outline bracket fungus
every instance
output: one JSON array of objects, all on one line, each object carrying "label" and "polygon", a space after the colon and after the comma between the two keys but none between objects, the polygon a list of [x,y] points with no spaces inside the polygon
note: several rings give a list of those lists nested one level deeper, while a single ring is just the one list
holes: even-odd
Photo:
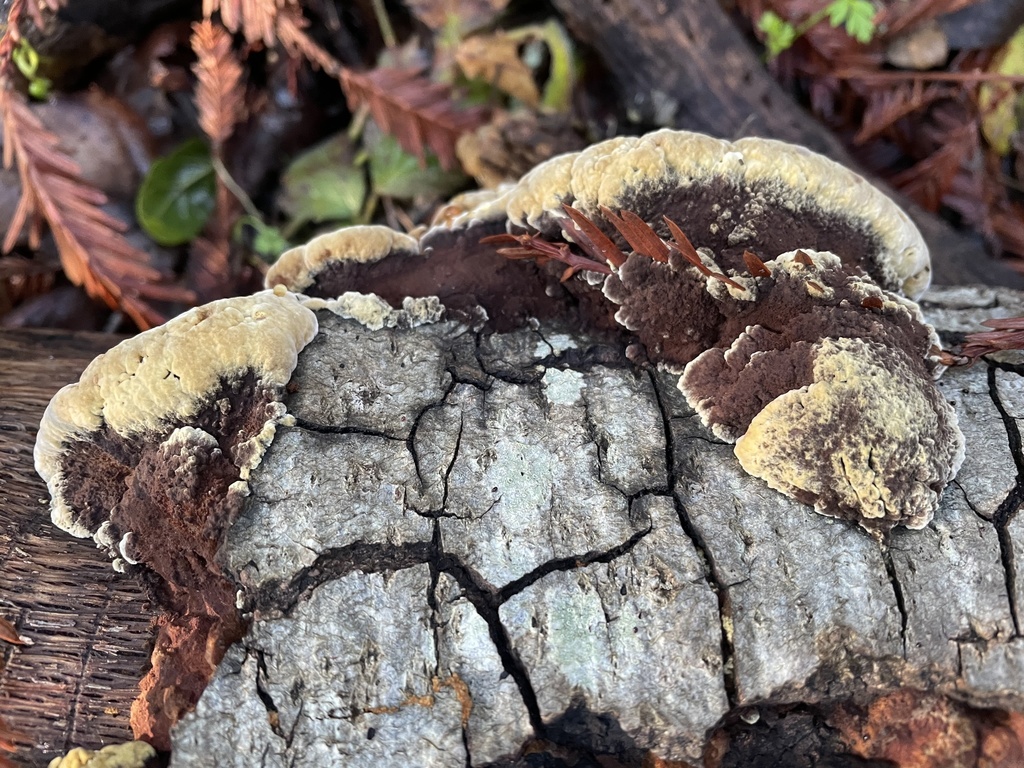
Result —
[{"label": "bracket fungus", "polygon": [[663,130],[640,137],[621,137],[551,159],[506,188],[457,201],[417,240],[376,245],[372,260],[353,245],[362,230],[341,230],[284,256],[268,276],[268,283],[325,296],[371,289],[393,304],[406,296],[436,295],[449,311],[482,305],[496,330],[515,326],[525,318],[569,315],[598,328],[626,328],[641,345],[630,348],[641,357],[682,375],[679,386],[714,435],[735,443],[737,457],[748,472],[826,514],[853,520],[879,536],[898,523],[916,529],[929,523],[941,492],[963,462],[964,442],[953,411],[933,383],[943,370],[938,339],[914,302],[931,280],[926,243],[905,212],[858,174],[807,149],[756,137],[730,142],[688,132]]},{"label": "bracket fungus", "polygon": [[166,612],[133,721],[134,733],[166,748],[168,727],[193,706],[227,646],[245,632],[234,583],[217,559],[227,529],[242,509],[250,477],[280,424],[288,422],[285,394],[300,352],[318,331],[315,310],[329,310],[374,328],[420,325],[445,317],[500,331],[555,317],[634,340],[626,354],[681,374],[679,387],[714,436],[732,443],[745,471],[823,513],[854,521],[879,537],[896,525],[924,527],[965,455],[954,412],[933,383],[943,368],[937,336],[912,300],[927,287],[930,271],[926,245],[904,212],[858,175],[807,150],[760,138],[728,142],[686,132],[658,131],[644,137],[613,139],[546,162],[506,189],[463,196],[450,204],[436,224],[415,237],[380,227],[357,227],[324,235],[283,255],[267,276],[268,292],[210,303],[123,343],[91,363],[78,382],[59,391],[43,415],[35,451],[36,468],[51,490],[53,523],[76,536],[92,536],[122,570],[137,568]]},{"label": "bracket fungus", "polygon": [[124,342],[91,362],[78,381],[57,392],[43,415],[35,448],[35,467],[50,488],[52,523],[77,537],[91,537],[114,558],[114,568],[121,571],[143,562],[141,573],[154,595],[168,612],[161,625],[152,671],[142,683],[142,702],[152,695],[153,704],[133,707],[133,729],[159,746],[165,744],[167,725],[192,707],[227,646],[243,634],[244,624],[234,607],[236,587],[215,561],[221,539],[248,494],[247,479],[262,457],[278,424],[288,420],[283,396],[300,351],[317,333],[317,317],[294,296],[281,290],[217,301],[195,309]]}]

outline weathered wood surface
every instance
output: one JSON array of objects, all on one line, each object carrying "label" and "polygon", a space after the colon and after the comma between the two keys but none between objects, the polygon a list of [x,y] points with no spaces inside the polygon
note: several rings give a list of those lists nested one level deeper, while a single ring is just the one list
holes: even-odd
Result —
[{"label": "weathered wood surface", "polygon": [[[797,703],[819,708],[909,687],[941,692],[974,706],[1024,710],[1024,648],[1018,613],[1024,599],[1020,427],[1024,414],[1024,368],[979,366],[947,372],[941,388],[956,406],[967,437],[968,460],[927,530],[897,530],[883,546],[857,528],[816,514],[742,473],[728,446],[714,439],[684,404],[673,377],[632,369],[618,349],[550,327],[482,338],[454,324],[373,332],[321,312],[321,333],[301,356],[289,406],[298,424],[282,429],[252,480],[252,502],[229,533],[224,562],[238,580],[254,622],[246,639],[229,652],[196,710],[175,729],[172,766],[237,766],[527,765],[513,756],[554,743],[575,756],[613,753],[636,765],[644,754],[699,764],[709,731],[725,719]],[[984,316],[1024,313],[1023,296],[985,288],[933,292],[927,312],[944,330],[969,331]]]},{"label": "weathered wood surface", "polygon": [[[554,5],[563,16],[575,40],[595,51],[608,69],[614,89],[639,123],[706,132],[719,137],[764,136],[800,144],[856,169],[857,165],[838,137],[806,111],[774,81],[719,2],[699,0],[554,0]],[[960,233],[938,217],[924,211],[889,189],[915,219],[931,249],[936,283],[951,285],[979,282],[1024,288],[1024,277],[987,256],[982,239]]]},{"label": "weathered wood surface", "polygon": [[148,660],[151,613],[135,580],[114,575],[107,558],[89,541],[75,540],[49,523],[46,487],[33,471],[32,453],[38,421],[51,396],[60,387],[75,380],[87,363],[119,341],[115,336],[36,331],[0,331],[0,613],[34,644],[17,648],[0,643],[0,718],[26,737],[14,761],[26,765],[46,765],[50,757],[75,745],[93,747],[130,738],[129,708]]}]

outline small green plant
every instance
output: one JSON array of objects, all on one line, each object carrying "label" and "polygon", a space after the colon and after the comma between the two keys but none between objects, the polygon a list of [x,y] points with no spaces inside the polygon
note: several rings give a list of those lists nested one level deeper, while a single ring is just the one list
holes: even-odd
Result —
[{"label": "small green plant", "polygon": [[39,70],[41,62],[39,54],[25,38],[21,38],[12,53],[12,59],[19,71],[28,81],[28,92],[34,98],[40,100],[46,99],[52,86],[51,80],[39,74]]},{"label": "small green plant", "polygon": [[216,174],[209,148],[200,139],[190,139],[174,150],[153,162],[141,185],[136,197],[136,217],[145,232],[157,243],[164,246],[175,246],[190,242],[199,234],[212,214],[216,204]]},{"label": "small green plant", "polygon": [[765,35],[764,40],[770,58],[774,58],[793,45],[796,39],[827,18],[832,28],[843,26],[847,34],[862,44],[870,43],[875,31],[875,8],[869,0],[833,0],[824,7],[811,15],[797,26],[793,24],[771,11],[764,12],[758,22],[758,29]]}]

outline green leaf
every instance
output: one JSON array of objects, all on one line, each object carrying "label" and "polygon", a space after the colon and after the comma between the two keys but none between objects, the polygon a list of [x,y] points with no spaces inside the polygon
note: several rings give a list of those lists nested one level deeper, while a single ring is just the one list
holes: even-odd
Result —
[{"label": "green leaf", "polygon": [[22,75],[31,80],[36,77],[40,62],[39,54],[25,38],[21,38],[12,53],[12,59]]},{"label": "green leaf", "polygon": [[350,221],[356,218],[363,207],[367,192],[365,173],[363,169],[355,165],[351,139],[343,131],[307,150],[293,160],[283,174],[278,204],[291,220],[288,230],[295,231],[305,223]]},{"label": "green leaf", "polygon": [[[989,144],[1001,155],[1007,155],[1011,150],[1011,139],[1020,128],[1016,107],[1022,98],[1020,89],[1005,82],[982,82],[978,92],[978,102],[980,107],[982,132]],[[1020,27],[1005,45],[997,52],[987,71],[1008,76],[1024,76],[1024,27]]]},{"label": "green leaf", "polygon": [[876,12],[874,7],[869,0],[834,0],[827,8],[828,17],[832,27],[844,26],[846,33],[862,44],[870,43],[875,31],[874,17]]},{"label": "green leaf", "polygon": [[414,156],[402,150],[395,139],[388,135],[381,135],[368,149],[372,190],[378,195],[406,199],[422,196],[434,198],[446,197],[467,183],[467,179],[461,172],[442,170],[435,156],[429,154],[425,166],[421,167],[419,160]]},{"label": "green leaf", "polygon": [[38,73],[42,62],[39,54],[25,38],[21,38],[11,54],[11,58],[20,72],[28,81],[28,93],[37,100],[43,100],[47,98],[52,87],[52,81]]},{"label": "green leaf", "polygon": [[764,42],[771,58],[778,56],[781,52],[791,47],[797,36],[796,28],[772,11],[764,11],[758,22],[758,28],[765,36]]},{"label": "green leaf", "polygon": [[38,100],[44,100],[49,96],[52,86],[52,81],[47,78],[41,78],[37,77],[30,80],[28,86],[28,91],[31,96]]},{"label": "green leaf", "polygon": [[240,218],[234,229],[233,236],[236,241],[244,241],[248,240],[246,228],[251,228],[252,232],[250,246],[253,251],[269,263],[273,263],[283,252],[289,249],[292,245],[279,229],[273,226],[265,224],[261,219],[251,215],[245,215]]},{"label": "green leaf", "polygon": [[191,139],[153,163],[142,183],[136,198],[136,215],[140,224],[150,237],[160,245],[173,246],[189,242],[201,231],[215,207],[216,184],[215,173],[208,148],[200,139]]},{"label": "green leaf", "polygon": [[576,72],[572,40],[563,27],[557,21],[551,20],[544,24],[541,30],[550,55],[550,74],[543,92],[541,105],[560,112],[569,112],[576,79]]}]

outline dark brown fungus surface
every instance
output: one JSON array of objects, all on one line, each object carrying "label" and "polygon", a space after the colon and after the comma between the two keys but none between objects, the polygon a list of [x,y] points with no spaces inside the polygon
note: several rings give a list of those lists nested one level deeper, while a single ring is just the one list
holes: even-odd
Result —
[{"label": "dark brown fungus surface", "polygon": [[[445,306],[483,305],[498,329],[568,311],[592,325],[607,327],[609,315],[643,344],[647,359],[683,374],[679,387],[717,436],[736,443],[736,453],[745,470],[824,513],[850,519],[877,533],[901,523],[916,528],[928,523],[942,490],[963,461],[963,439],[952,410],[939,396],[932,380],[943,370],[934,354],[939,341],[911,300],[927,287],[931,271],[924,239],[901,209],[857,174],[803,148],[754,137],[733,142],[667,129],[640,137],[621,137],[548,160],[505,189],[459,198],[419,240],[388,232],[363,239],[360,228],[336,233],[329,249],[321,238],[285,256],[267,279],[301,291],[315,273],[317,296],[372,290],[394,305],[405,296],[437,295]],[[383,265],[372,275],[351,265],[371,262]],[[504,244],[505,264],[492,244]]]},{"label": "dark brown fungus surface", "polygon": [[[644,343],[649,357],[683,373],[679,384],[690,404],[718,437],[736,443],[736,454],[745,470],[827,515],[850,519],[873,531],[885,531],[897,524],[921,528],[930,520],[942,491],[963,461],[964,444],[953,409],[942,399],[932,379],[943,370],[932,354],[939,342],[913,302],[879,288],[868,277],[852,273],[832,254],[801,250],[767,262],[768,277],[735,277],[743,290],[701,274],[674,254],[667,265],[631,253],[623,267],[605,281],[605,295],[620,307],[616,317]],[[686,307],[687,312],[666,311],[666,307]]]},{"label": "dark brown fungus surface", "polygon": [[435,226],[419,240],[381,226],[351,227],[317,237],[309,243],[289,250],[272,266],[266,278],[267,288],[280,285],[316,298],[331,299],[350,293],[375,294],[392,306],[400,307],[406,297],[437,297],[450,315],[467,316],[481,306],[491,320],[490,327],[503,332],[520,326],[530,317],[542,319],[565,316],[573,303],[567,291],[559,285],[557,277],[530,263],[515,263],[497,253],[498,248],[481,246],[480,239],[505,231],[503,222],[482,222],[470,228],[454,230]]},{"label": "dark brown fungus surface", "polygon": [[601,208],[634,214],[667,239],[668,227],[663,217],[677,221],[694,244],[711,250],[724,269],[746,271],[743,254],[748,249],[765,261],[799,248],[836,253],[846,264],[872,276],[880,286],[915,298],[925,289],[931,275],[926,244],[904,211],[855,172],[804,148],[768,139],[746,138],[731,142],[685,131],[662,130],[639,137],[618,137],[548,161],[524,176],[520,182],[453,218],[449,226],[459,229],[480,221],[507,220],[512,228],[532,230],[553,239],[561,236],[565,202],[613,234],[615,228],[601,217]]},{"label": "dark brown fungus surface", "polygon": [[36,468],[50,488],[52,522],[75,536],[90,537],[112,554],[115,570],[137,570],[164,611],[150,668],[132,712],[133,731],[158,747],[167,749],[169,726],[193,707],[228,645],[244,634],[244,623],[235,606],[236,587],[216,562],[222,537],[248,495],[247,479],[273,437],[276,425],[288,419],[282,396],[300,352],[317,330],[315,315],[294,296],[280,290],[207,304],[119,345],[89,364],[78,383],[67,386],[54,397],[44,414],[35,449]]}]

